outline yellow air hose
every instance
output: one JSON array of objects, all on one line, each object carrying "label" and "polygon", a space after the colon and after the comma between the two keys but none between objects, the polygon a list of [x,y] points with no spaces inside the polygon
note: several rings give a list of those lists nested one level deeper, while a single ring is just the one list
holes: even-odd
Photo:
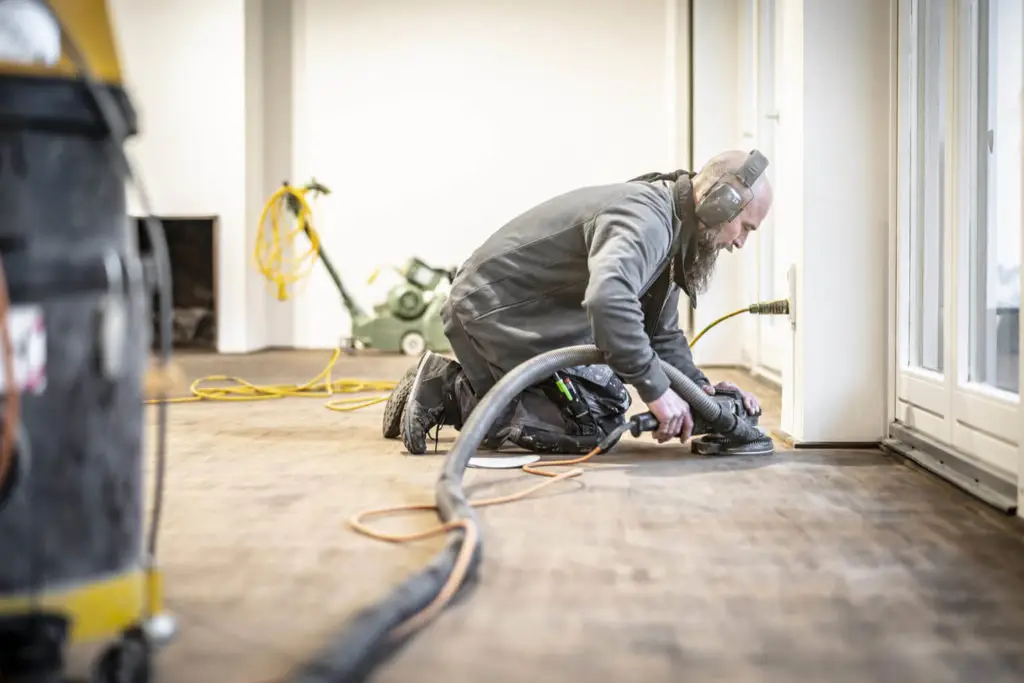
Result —
[{"label": "yellow air hose", "polygon": [[690,342],[691,347],[697,343],[704,334],[719,324],[727,320],[745,313],[750,313],[754,315],[789,315],[789,299],[778,299],[780,300],[765,301],[752,304],[747,307],[736,310],[719,317],[704,327]]},{"label": "yellow air hose", "polygon": [[[313,225],[312,210],[306,196],[310,192],[324,191],[322,187],[313,183],[306,187],[283,185],[267,201],[262,212],[253,257],[258,270],[275,288],[279,301],[288,301],[292,289],[307,278],[318,260],[320,239]],[[204,401],[250,401],[298,397],[328,398],[326,408],[340,412],[350,412],[388,400],[388,395],[371,397],[331,398],[343,394],[393,391],[398,382],[332,377],[332,372],[343,352],[341,348],[336,348],[326,366],[313,378],[302,384],[257,385],[242,378],[225,375],[212,375],[198,379],[191,383],[188,396],[165,399],[166,403],[188,403]],[[180,386],[182,373],[176,366],[168,372],[153,366],[146,376],[146,395],[156,394],[159,388],[168,393],[174,386]],[[305,235],[306,249],[296,248],[296,239]],[[288,230],[286,222],[289,216],[295,216],[294,225]],[[159,403],[158,399],[149,399],[146,404]]]}]

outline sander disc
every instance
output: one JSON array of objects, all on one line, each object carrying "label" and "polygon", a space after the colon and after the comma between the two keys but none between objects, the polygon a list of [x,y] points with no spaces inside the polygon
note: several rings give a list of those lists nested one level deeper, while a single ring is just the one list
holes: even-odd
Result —
[{"label": "sander disc", "polygon": [[518,469],[526,465],[531,464],[540,460],[540,456],[534,455],[516,456],[472,457],[468,462],[468,467],[491,469]]}]

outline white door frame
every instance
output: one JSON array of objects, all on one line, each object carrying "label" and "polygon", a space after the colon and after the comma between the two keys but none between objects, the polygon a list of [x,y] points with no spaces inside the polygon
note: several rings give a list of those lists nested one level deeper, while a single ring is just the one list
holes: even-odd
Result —
[{"label": "white door frame", "polygon": [[[779,48],[781,37],[781,15],[777,0],[756,0],[757,60],[759,67],[756,73],[757,81],[758,144],[769,160],[775,157],[779,111],[778,84],[783,77]],[[786,292],[787,288],[779,284],[785,280],[788,267],[781,255],[787,254],[785,226],[777,222],[773,213],[766,218],[769,240],[759,241],[759,245],[771,243],[771,250],[758,249],[758,278],[759,300],[774,299],[781,292]],[[767,375],[774,375],[781,379],[790,338],[786,325],[788,321],[778,316],[764,316],[758,318],[759,363],[755,370]],[[774,186],[779,181],[773,164],[765,171]],[[761,68],[761,64],[767,64],[769,68]]]},{"label": "white door frame", "polygon": [[[1018,421],[1019,428],[1017,484],[1018,488],[1018,516],[1024,518],[1024,401],[1020,401],[1018,408]],[[1018,385],[1024,392],[1024,354],[1020,364]],[[1019,325],[1018,334],[1018,348],[1024,349],[1024,325]],[[1022,174],[1022,182],[1020,195],[1022,216],[1024,216],[1024,174]],[[1024,235],[1022,235],[1021,246],[1021,254],[1022,264],[1024,264]],[[1024,114],[1024,92],[1021,92],[1021,104],[1022,114]],[[1024,145],[1022,145],[1021,156],[1022,169],[1024,169]],[[1024,62],[1024,51],[1021,58]],[[1024,231],[1024,225],[1021,230]]]}]

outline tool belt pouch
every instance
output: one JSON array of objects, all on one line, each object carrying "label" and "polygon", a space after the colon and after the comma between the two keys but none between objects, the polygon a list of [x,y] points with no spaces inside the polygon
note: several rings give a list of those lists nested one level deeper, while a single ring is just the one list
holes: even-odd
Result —
[{"label": "tool belt pouch", "polygon": [[[560,408],[571,436],[595,436],[601,438],[624,423],[626,413],[631,405],[631,399],[628,389],[618,376],[606,365],[591,365],[567,368],[554,376],[544,387],[545,392]],[[570,394],[576,400],[571,400],[557,383],[560,377],[569,388]]]},{"label": "tool belt pouch", "polygon": [[602,437],[596,434],[587,436],[565,434],[526,425],[512,425],[507,439],[517,446],[533,453],[540,454],[583,455],[590,452],[602,441]]}]

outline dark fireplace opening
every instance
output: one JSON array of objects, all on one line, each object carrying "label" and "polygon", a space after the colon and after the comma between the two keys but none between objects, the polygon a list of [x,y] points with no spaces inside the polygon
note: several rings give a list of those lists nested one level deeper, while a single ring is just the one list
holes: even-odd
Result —
[{"label": "dark fireplace opening", "polygon": [[[177,349],[216,351],[217,323],[215,268],[217,218],[213,217],[154,217],[162,226],[167,240],[171,267],[173,298],[173,346]],[[151,251],[143,220],[136,217],[140,251],[145,254]],[[158,345],[158,330],[157,301],[154,295],[152,327],[153,349]]]}]

